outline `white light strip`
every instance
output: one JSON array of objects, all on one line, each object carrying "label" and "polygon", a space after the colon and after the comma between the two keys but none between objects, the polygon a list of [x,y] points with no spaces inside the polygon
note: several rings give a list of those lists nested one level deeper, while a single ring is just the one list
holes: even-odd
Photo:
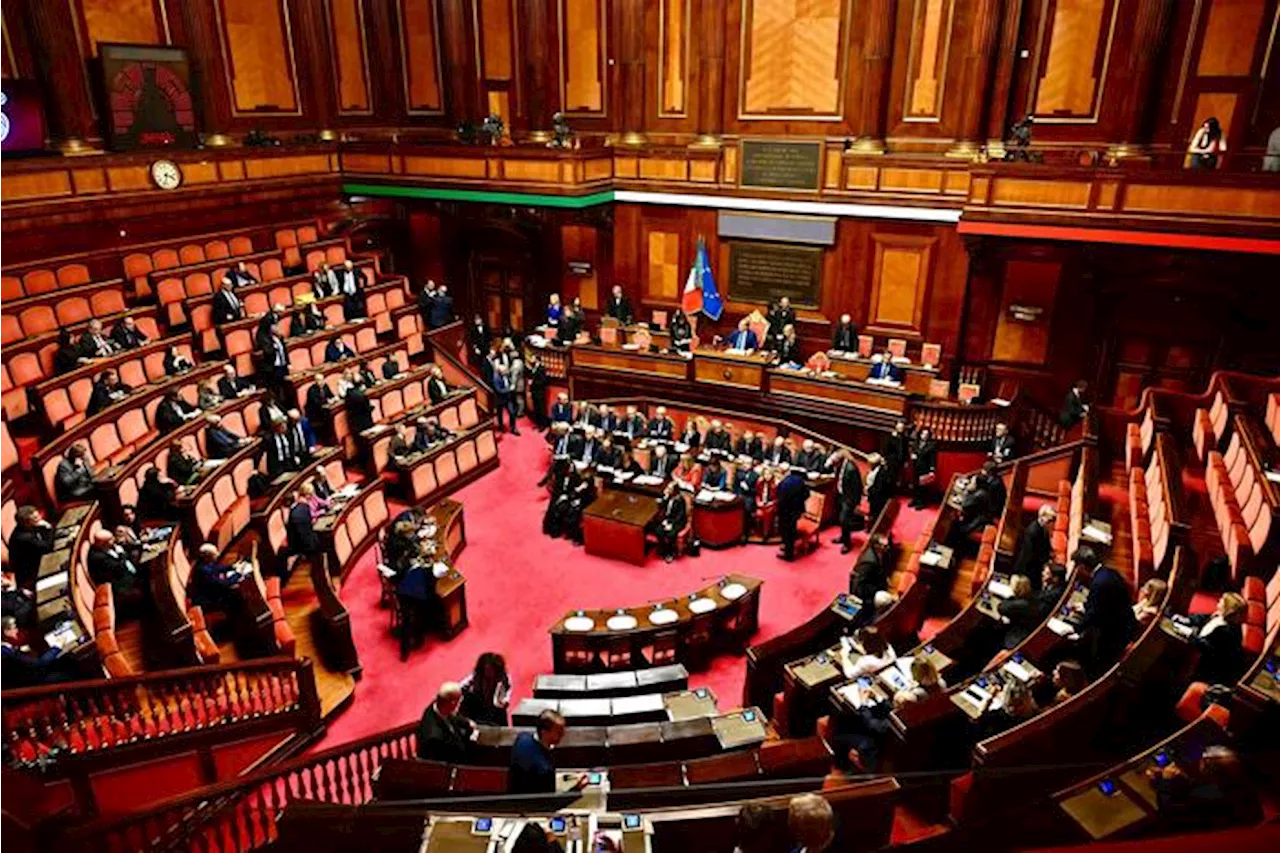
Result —
[{"label": "white light strip", "polygon": [[961,211],[952,209],[864,204],[797,201],[770,199],[619,190],[614,190],[614,201],[650,204],[674,205],[748,211],[903,220],[953,224],[960,222]]}]

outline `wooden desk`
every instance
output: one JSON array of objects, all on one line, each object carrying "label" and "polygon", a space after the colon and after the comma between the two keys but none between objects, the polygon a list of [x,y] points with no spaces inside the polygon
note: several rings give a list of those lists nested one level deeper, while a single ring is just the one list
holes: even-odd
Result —
[{"label": "wooden desk", "polygon": [[768,393],[777,395],[838,403],[899,416],[904,415],[907,409],[908,392],[901,388],[868,384],[861,381],[842,380],[837,378],[815,376],[793,370],[773,370],[769,372]]},{"label": "wooden desk", "polygon": [[589,344],[573,346],[570,351],[571,365],[575,368],[585,368],[623,373],[642,374],[680,379],[688,378],[690,360],[678,355],[653,353],[621,348],[608,348]]},{"label": "wooden desk", "polygon": [[582,520],[585,550],[588,554],[626,561],[640,566],[645,564],[645,531],[658,515],[658,500],[647,495],[608,489],[602,492],[583,512]]},{"label": "wooden desk", "polygon": [[708,350],[700,349],[695,352],[693,362],[694,379],[699,383],[757,390],[763,387],[765,372],[772,362],[773,357],[771,353],[759,351],[746,354],[736,354],[721,350]]},{"label": "wooden desk", "polygon": [[[928,395],[932,380],[940,378],[937,371],[910,364],[894,364],[903,374],[903,389],[909,394],[924,396]],[[830,371],[850,379],[861,382],[865,381],[869,375],[872,364],[869,358],[853,359],[828,351],[830,362]]]}]

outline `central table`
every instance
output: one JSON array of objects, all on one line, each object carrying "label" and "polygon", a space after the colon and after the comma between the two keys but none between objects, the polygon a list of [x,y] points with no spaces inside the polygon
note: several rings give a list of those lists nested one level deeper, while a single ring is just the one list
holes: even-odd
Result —
[{"label": "central table", "polygon": [[645,531],[658,515],[658,500],[647,495],[605,489],[592,504],[585,508],[582,521],[585,551],[589,554],[617,559],[640,565],[645,563]]}]

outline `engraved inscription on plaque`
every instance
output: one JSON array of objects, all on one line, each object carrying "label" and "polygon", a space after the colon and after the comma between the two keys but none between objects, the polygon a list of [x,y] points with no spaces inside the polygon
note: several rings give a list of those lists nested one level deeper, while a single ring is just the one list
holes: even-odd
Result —
[{"label": "engraved inscription on plaque", "polygon": [[735,242],[730,245],[730,279],[729,292],[733,301],[769,303],[786,295],[794,304],[816,307],[820,299],[823,249],[817,248],[804,248],[787,245]]},{"label": "engraved inscription on plaque", "polygon": [[744,140],[741,144],[742,154],[740,186],[792,190],[819,190],[822,153],[822,142],[753,140]]}]

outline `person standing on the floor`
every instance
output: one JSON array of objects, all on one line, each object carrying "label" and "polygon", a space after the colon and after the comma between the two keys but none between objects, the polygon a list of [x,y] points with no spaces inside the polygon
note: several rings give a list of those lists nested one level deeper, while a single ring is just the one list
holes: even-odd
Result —
[{"label": "person standing on the floor", "polygon": [[937,477],[937,447],[928,428],[922,428],[912,445],[911,453],[913,484],[913,499],[910,504],[914,508],[923,508],[929,503]]},{"label": "person standing on the floor", "polygon": [[461,712],[467,718],[479,724],[503,727],[508,725],[508,710],[511,692],[511,685],[503,656],[493,652],[485,652],[478,657],[474,670],[460,684],[462,692]]},{"label": "person standing on the floor", "polygon": [[838,453],[836,488],[838,503],[838,517],[841,529],[841,534],[832,544],[841,544],[841,554],[847,553],[852,550],[851,535],[855,528],[860,529],[862,525],[858,509],[862,501],[863,483],[861,474],[849,451],[843,450]]},{"label": "person standing on the floor", "polygon": [[1056,507],[1046,502],[1039,509],[1036,517],[1024,529],[1018,539],[1011,573],[1025,576],[1031,580],[1033,587],[1039,588],[1043,568],[1052,555],[1052,530],[1057,517]]},{"label": "person standing on the floor", "polygon": [[509,356],[509,364],[508,369],[516,418],[523,417],[525,413],[526,403],[526,368],[523,358],[512,342],[508,340],[505,345]]},{"label": "person standing on the floor", "polygon": [[520,435],[516,422],[516,408],[512,380],[507,363],[496,352],[490,354],[489,359],[492,375],[492,381],[497,400],[497,423],[499,432],[505,432],[503,421],[503,414],[505,411],[510,421],[512,435]]},{"label": "person standing on the floor", "polygon": [[539,356],[535,352],[531,357],[527,367],[531,414],[536,426],[540,430],[545,430],[549,424],[546,402],[548,379],[546,369]]},{"label": "person standing on the floor", "polygon": [[867,496],[869,508],[869,522],[873,527],[893,492],[894,486],[894,477],[893,472],[880,454],[871,454],[868,460],[870,467],[865,482],[865,489]]},{"label": "person standing on the floor", "polygon": [[797,469],[791,469],[778,487],[777,515],[783,546],[778,555],[785,561],[794,561],[794,554],[798,521],[803,516],[806,502],[809,496],[809,489],[802,472]]},{"label": "person standing on the floor", "polygon": [[887,561],[890,550],[890,542],[883,533],[875,533],[870,539],[851,572],[849,587],[850,593],[859,599],[862,605],[855,622],[856,627],[867,624],[873,621],[877,609],[876,600],[877,594],[888,590],[889,568]]}]

